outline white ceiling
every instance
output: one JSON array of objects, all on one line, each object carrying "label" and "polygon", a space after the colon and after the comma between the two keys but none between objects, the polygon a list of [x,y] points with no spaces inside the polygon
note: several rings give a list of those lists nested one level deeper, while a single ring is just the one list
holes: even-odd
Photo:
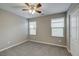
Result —
[{"label": "white ceiling", "polygon": [[42,3],[42,9],[41,7],[42,13],[43,14],[38,14],[36,13],[32,15],[33,14],[31,14],[27,11],[22,11],[22,8],[26,8],[26,5],[22,3],[0,3],[0,8],[11,12],[23,17],[28,18],[32,18],[41,16],[45,15],[56,14],[54,13],[59,13],[67,11],[69,7],[71,4],[69,3]]}]

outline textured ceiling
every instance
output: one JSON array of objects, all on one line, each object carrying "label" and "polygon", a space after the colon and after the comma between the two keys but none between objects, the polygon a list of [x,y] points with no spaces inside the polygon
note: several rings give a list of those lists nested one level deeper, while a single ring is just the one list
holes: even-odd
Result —
[{"label": "textured ceiling", "polygon": [[22,8],[26,8],[26,5],[22,3],[0,3],[0,8],[11,12],[23,17],[28,18],[32,18],[41,16],[48,15],[52,14],[59,13],[67,11],[69,7],[71,4],[69,3],[42,3],[42,9],[41,7],[42,13],[43,14],[38,14],[36,13],[32,15],[33,14],[31,14],[27,11],[22,11]]}]

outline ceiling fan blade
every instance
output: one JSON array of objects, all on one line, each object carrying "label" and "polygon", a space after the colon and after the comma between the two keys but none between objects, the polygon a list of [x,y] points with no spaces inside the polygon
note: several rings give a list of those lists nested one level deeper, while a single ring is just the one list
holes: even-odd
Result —
[{"label": "ceiling fan blade", "polygon": [[25,5],[30,6],[29,3],[25,3]]},{"label": "ceiling fan blade", "polygon": [[36,8],[38,8],[42,6],[39,2],[36,6]]},{"label": "ceiling fan blade", "polygon": [[27,11],[29,9],[22,9],[23,11]]},{"label": "ceiling fan blade", "polygon": [[41,13],[41,11],[36,10],[37,13]]}]

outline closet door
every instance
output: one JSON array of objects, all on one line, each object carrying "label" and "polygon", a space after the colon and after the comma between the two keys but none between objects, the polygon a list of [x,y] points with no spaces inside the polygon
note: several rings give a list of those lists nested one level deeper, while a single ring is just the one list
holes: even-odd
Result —
[{"label": "closet door", "polygon": [[70,15],[70,50],[73,56],[74,55],[79,55],[79,28],[78,30],[79,26],[79,11],[78,10],[74,10],[76,11],[74,12]]},{"label": "closet door", "polygon": [[77,43],[76,48],[77,46],[76,50],[78,57],[79,55],[79,12],[78,10],[77,17]]}]

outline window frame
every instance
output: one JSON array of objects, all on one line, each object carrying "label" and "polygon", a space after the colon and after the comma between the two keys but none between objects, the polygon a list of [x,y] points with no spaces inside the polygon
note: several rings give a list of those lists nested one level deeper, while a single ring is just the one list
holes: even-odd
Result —
[{"label": "window frame", "polygon": [[[30,21],[29,19],[28,24],[28,34],[31,36],[36,36],[37,33],[37,30],[35,30],[36,33],[34,34],[30,34],[30,22],[37,22],[35,21]],[[33,29],[37,29],[37,25],[36,28],[31,28]]]},{"label": "window frame", "polygon": [[[51,36],[53,37],[57,37],[61,38],[65,37],[65,17],[57,17],[59,18],[63,18],[64,20],[64,26],[62,27],[53,27],[51,26]],[[62,28],[63,30],[63,36],[62,37],[60,36],[53,36],[52,33],[52,28],[55,28],[53,29],[58,28]],[[54,19],[58,19],[56,18],[52,18],[51,20],[51,24],[50,25],[52,24],[52,20]],[[57,22],[56,21],[56,23],[57,23]],[[59,23],[59,22],[58,21],[58,23]]]}]

